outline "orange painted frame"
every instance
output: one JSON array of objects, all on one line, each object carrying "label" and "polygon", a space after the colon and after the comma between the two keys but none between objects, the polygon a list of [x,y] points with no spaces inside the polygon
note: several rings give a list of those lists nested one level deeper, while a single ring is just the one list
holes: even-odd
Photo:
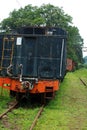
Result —
[{"label": "orange painted frame", "polygon": [[[31,90],[28,91],[31,93],[44,93],[47,86],[48,87],[53,87],[53,91],[57,91],[59,88],[60,81],[58,80],[39,80],[38,83],[34,83],[34,88]],[[20,81],[15,79],[12,79],[8,77],[0,77],[0,87],[1,87],[14,91],[23,93],[27,91],[23,89]]]},{"label": "orange painted frame", "polygon": [[35,84],[34,88],[29,92],[32,93],[44,93],[47,86],[48,87],[53,87],[53,91],[57,91],[59,88],[59,84],[60,84],[59,80],[39,80],[37,84]]}]

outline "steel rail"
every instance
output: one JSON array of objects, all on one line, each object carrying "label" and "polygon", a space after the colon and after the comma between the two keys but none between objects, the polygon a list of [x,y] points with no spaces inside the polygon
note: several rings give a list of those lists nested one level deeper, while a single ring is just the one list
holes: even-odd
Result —
[{"label": "steel rail", "polygon": [[83,84],[83,85],[87,87],[87,84],[82,80],[84,79],[79,78],[80,80]]},{"label": "steel rail", "polygon": [[45,105],[42,105],[39,110],[39,111],[36,116],[29,130],[33,130],[34,126],[35,127],[37,120],[40,116],[43,110],[44,106]]},{"label": "steel rail", "polygon": [[12,106],[3,113],[0,115],[0,119],[3,119],[1,118],[5,115],[18,105],[18,102],[16,102],[16,104],[15,102],[13,106]]}]

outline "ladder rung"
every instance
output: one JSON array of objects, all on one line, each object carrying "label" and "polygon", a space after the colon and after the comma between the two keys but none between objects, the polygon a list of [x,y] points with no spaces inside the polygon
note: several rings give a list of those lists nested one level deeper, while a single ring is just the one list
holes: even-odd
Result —
[{"label": "ladder rung", "polygon": [[53,87],[46,87],[45,90],[47,92],[53,92]]},{"label": "ladder rung", "polygon": [[54,91],[53,86],[46,86],[45,89],[45,93],[44,98],[47,99],[53,99],[54,97]]},{"label": "ladder rung", "polygon": [[4,49],[4,51],[7,50],[12,51],[12,49]]},{"label": "ladder rung", "polygon": [[3,67],[1,68],[6,68],[6,70],[8,66],[7,67]]},{"label": "ladder rung", "polygon": [[11,60],[11,58],[4,58],[6,57],[2,58],[2,60],[6,59],[9,60],[7,59]]},{"label": "ladder rung", "polygon": [[7,36],[6,38],[5,36],[4,40],[8,40]]},{"label": "ladder rung", "polygon": [[53,92],[53,90],[44,90],[47,92]]},{"label": "ladder rung", "polygon": [[6,41],[14,41],[14,37],[8,38],[9,37],[4,37],[3,40]]}]

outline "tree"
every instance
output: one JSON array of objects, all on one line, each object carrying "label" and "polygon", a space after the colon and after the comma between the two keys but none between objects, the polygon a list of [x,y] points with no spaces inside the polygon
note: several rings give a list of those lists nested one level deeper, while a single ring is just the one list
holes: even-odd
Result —
[{"label": "tree", "polygon": [[72,26],[72,17],[64,12],[62,8],[56,7],[50,4],[45,5],[44,3],[41,7],[34,6],[30,5],[25,6],[24,8],[20,8],[19,10],[13,10],[10,14],[8,18],[4,19],[1,23],[1,27],[7,31],[15,29],[13,30],[15,30],[20,27],[25,26],[53,26],[60,27],[64,28],[67,32],[68,36],[67,37],[67,57],[72,59],[76,62],[81,62],[82,60],[82,50],[83,40],[79,33],[78,27]]},{"label": "tree", "polygon": [[20,26],[26,26],[24,25],[28,26],[26,25],[30,26],[34,25],[38,26],[42,25],[49,26],[57,26],[65,28],[66,27],[70,24],[72,23],[72,19],[71,16],[68,15],[64,13],[65,12],[61,9],[63,8],[55,7],[54,6],[49,4],[45,5],[44,4],[40,7],[34,6],[34,7],[30,5],[27,6],[26,5],[24,9],[22,8],[17,11],[18,10],[13,10],[13,12],[11,12],[8,18],[3,20],[2,23],[2,28],[7,29],[7,28],[11,29],[15,29]]},{"label": "tree", "polygon": [[68,54],[67,52],[68,56],[67,54],[68,58],[69,58],[73,59],[75,62],[81,62],[79,63],[83,62],[83,57],[82,59],[83,55],[82,57],[82,52],[83,40],[79,33],[79,31],[77,27],[73,26],[69,26],[67,29],[68,35],[68,39],[67,37],[68,41],[67,40],[68,44],[67,48]]}]

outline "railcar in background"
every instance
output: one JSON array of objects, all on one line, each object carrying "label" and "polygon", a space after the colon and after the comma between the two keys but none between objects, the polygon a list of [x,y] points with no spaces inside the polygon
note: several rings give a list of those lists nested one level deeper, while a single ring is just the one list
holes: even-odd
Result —
[{"label": "railcar in background", "polygon": [[24,95],[27,93],[31,95],[38,94],[44,95],[44,99],[52,99],[54,95],[55,94],[53,93],[59,89],[60,79],[61,81],[64,77],[66,72],[66,38],[67,36],[66,31],[60,28],[54,27],[23,27],[19,29],[18,29],[17,33],[13,34],[4,34],[0,35],[0,87],[6,88],[10,90],[10,94],[13,96],[16,96],[17,99],[20,99],[20,95]]},{"label": "railcar in background", "polygon": [[76,64],[75,63],[72,59],[68,58],[67,57],[67,61],[66,70],[69,71],[74,71],[75,69]]}]

